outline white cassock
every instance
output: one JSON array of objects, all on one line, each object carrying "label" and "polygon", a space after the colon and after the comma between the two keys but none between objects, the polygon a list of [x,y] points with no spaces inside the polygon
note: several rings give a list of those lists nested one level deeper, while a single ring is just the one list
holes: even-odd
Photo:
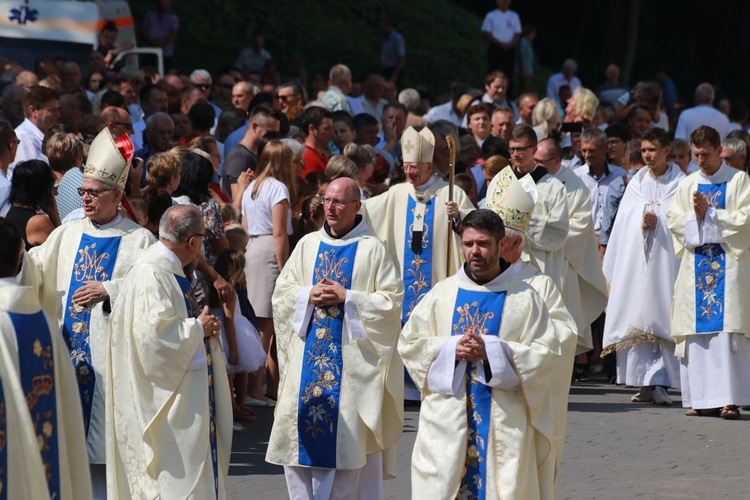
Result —
[{"label": "white cassock", "polygon": [[607,305],[608,290],[600,262],[589,197],[590,192],[577,175],[569,168],[562,166],[555,175],[556,179],[563,183],[567,194],[569,221],[568,235],[564,248],[565,272],[563,276],[561,291],[565,305],[575,320],[579,336],[576,353],[582,353],[593,349],[592,335],[590,326],[601,314]]},{"label": "white cassock", "polygon": [[[450,225],[445,205],[448,201],[449,189],[448,182],[434,175],[423,185],[416,187],[409,183],[397,184],[384,193],[369,199],[363,203],[362,213],[368,226],[386,245],[404,282],[404,294],[402,322],[406,322],[411,312],[421,299],[436,283],[457,272],[464,260],[460,238],[454,231],[449,232]],[[457,204],[462,218],[475,209],[462,189],[454,187],[454,200]],[[414,233],[419,233],[421,228],[422,234],[418,252],[413,252]]]},{"label": "white cassock", "polygon": [[8,352],[3,363],[6,367],[15,370],[26,398],[38,447],[36,448],[46,472],[46,480],[40,478],[49,491],[48,495],[54,499],[72,500],[92,498],[91,485],[86,449],[80,401],[77,395],[77,383],[67,349],[57,327],[42,310],[35,292],[31,287],[20,286],[5,278],[0,284],[0,341]]},{"label": "white cassock", "polygon": [[[567,399],[567,391],[561,393],[554,381],[565,378],[569,383],[576,340],[575,323],[564,306],[559,292],[551,280],[532,266],[517,261],[492,281],[483,285],[476,284],[462,271],[436,285],[414,311],[399,340],[399,351],[406,367],[423,394],[418,432],[412,456],[412,498],[461,498],[546,499],[555,497],[557,454],[565,431],[556,426]],[[459,338],[468,331],[483,334],[489,363],[456,362],[455,351]]]},{"label": "white cassock", "polygon": [[106,402],[107,430],[107,477],[108,499],[142,499],[224,498],[231,451],[232,429],[232,402],[221,347],[215,336],[204,343],[203,328],[196,318],[201,313],[178,258],[160,242],[147,250],[138,252],[137,262],[122,283],[120,296],[110,317]]},{"label": "white cassock", "polygon": [[[526,237],[526,245],[524,249],[525,260],[529,260],[539,266],[540,270],[552,279],[556,286],[561,290],[563,278],[566,272],[564,256],[564,250],[568,235],[569,227],[569,219],[567,197],[565,186],[542,167],[538,167],[528,175],[536,184],[537,198],[531,219],[525,233]],[[541,172],[545,173],[539,178]]]},{"label": "white cassock", "polygon": [[102,281],[110,299],[109,304],[116,303],[119,288],[118,281],[123,278],[135,261],[136,250],[147,247],[155,241],[150,232],[118,214],[110,223],[99,226],[86,219],[69,222],[55,229],[41,246],[33,248],[25,259],[22,280],[24,284],[29,284],[37,290],[43,309],[58,325],[69,350],[76,374],[83,412],[89,464],[105,464],[104,386],[107,350],[107,316],[103,301],[89,308],[72,304],[72,294],[87,281]]},{"label": "white cassock", "polygon": [[[290,498],[382,498],[382,479],[395,477],[395,445],[403,431],[403,366],[396,350],[399,335],[403,287],[398,271],[385,246],[369,229],[363,220],[339,239],[326,233],[327,227],[306,236],[299,242],[279,277],[272,300],[278,347],[281,382],[266,459],[270,463],[285,465]],[[345,303],[326,307],[315,307],[308,301],[312,286],[325,277],[342,284],[347,290]]]},{"label": "white cassock", "polygon": [[[610,297],[604,330],[604,353],[617,352],[617,382],[637,387],[654,386],[679,387],[679,366],[674,354],[674,340],[671,335],[670,316],[674,286],[681,261],[675,257],[673,239],[667,223],[667,211],[681,181],[685,176],[677,165],[669,164],[667,172],[655,179],[648,168],[642,168],[629,182],[619,207],[604,259],[604,272],[611,287]],[[656,228],[648,229],[643,228],[643,214],[652,210],[658,218]]]},{"label": "white cassock", "polygon": [[[17,356],[15,339],[5,335],[10,320],[5,313],[0,313],[0,369],[0,442],[0,498],[27,500],[46,500],[50,498],[45,471],[38,446],[36,430],[29,411],[25,393],[15,366]],[[0,296],[4,308],[10,299],[4,291],[8,290],[15,291],[13,279],[0,279]]]},{"label": "white cassock", "polygon": [[[682,259],[675,289],[671,320],[672,334],[676,343],[676,353],[680,360],[681,383],[683,406],[698,409],[716,408],[729,404],[746,405],[750,404],[750,307],[750,180],[746,173],[723,164],[715,174],[707,176],[700,171],[690,175],[681,181],[667,213],[667,221],[674,238],[676,256]],[[696,190],[708,196],[710,206],[703,220],[697,221],[693,205],[693,194]]]}]

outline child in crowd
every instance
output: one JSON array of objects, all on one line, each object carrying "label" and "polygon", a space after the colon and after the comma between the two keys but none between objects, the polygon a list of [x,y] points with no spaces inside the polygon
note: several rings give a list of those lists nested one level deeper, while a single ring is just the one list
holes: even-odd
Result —
[{"label": "child in crowd", "polygon": [[[247,373],[255,371],[263,367],[266,357],[257,330],[248,319],[241,314],[236,293],[232,292],[226,302],[222,303],[212,287],[210,302],[212,314],[222,319],[222,341],[230,387],[234,395],[233,403],[235,430],[246,430],[240,422],[255,421],[255,413],[244,405],[247,392]],[[230,285],[234,289],[241,282],[245,282],[245,259],[243,250],[226,249],[218,256],[215,269]]]}]

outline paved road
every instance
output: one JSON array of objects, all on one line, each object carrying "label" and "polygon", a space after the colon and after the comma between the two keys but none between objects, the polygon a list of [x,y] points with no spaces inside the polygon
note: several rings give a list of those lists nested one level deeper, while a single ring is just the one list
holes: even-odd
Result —
[{"label": "paved road", "polygon": [[[595,379],[591,382],[572,386],[570,398],[566,446],[561,468],[558,493],[560,499],[659,499],[750,498],[750,481],[747,477],[747,458],[750,454],[750,417],[744,415],[741,421],[728,421],[707,417],[685,417],[677,395],[674,407],[658,407],[651,405],[630,403],[629,399],[635,390],[605,384],[603,380]],[[245,433],[235,433],[228,489],[230,499],[261,498],[271,500],[287,498],[282,468],[266,464],[263,459],[272,420],[272,410],[256,409],[258,418]],[[398,450],[399,478],[386,482],[386,499],[408,499],[411,494],[409,478],[410,456],[418,421],[418,408],[407,407],[405,413],[405,432]]]}]

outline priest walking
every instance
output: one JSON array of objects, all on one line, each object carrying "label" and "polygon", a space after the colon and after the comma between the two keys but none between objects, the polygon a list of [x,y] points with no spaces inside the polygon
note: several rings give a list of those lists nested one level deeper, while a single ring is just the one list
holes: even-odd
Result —
[{"label": "priest walking", "polygon": [[396,350],[399,333],[403,286],[398,271],[384,244],[374,235],[358,212],[361,204],[359,189],[354,180],[341,178],[330,183],[323,200],[326,222],[320,231],[305,236],[296,247],[277,282],[273,300],[282,381],[266,458],[268,462],[284,466],[289,496],[293,499],[383,499],[383,479],[395,477],[395,444],[401,435],[403,422],[403,366]]}]

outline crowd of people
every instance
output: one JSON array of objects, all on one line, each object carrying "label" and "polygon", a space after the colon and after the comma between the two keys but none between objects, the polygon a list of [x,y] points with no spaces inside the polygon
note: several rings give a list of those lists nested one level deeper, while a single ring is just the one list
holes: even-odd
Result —
[{"label": "crowd of people", "polygon": [[[750,404],[750,309],[744,304],[750,253],[747,109],[741,101],[717,100],[711,83],[697,85],[690,109],[683,106],[668,75],[627,85],[614,63],[605,68],[606,82],[585,87],[571,58],[547,82],[545,96],[534,93],[534,33],[502,0],[483,22],[490,70],[483,82],[452,83],[446,102],[433,102],[425,88],[399,88],[405,53],[403,37],[385,22],[382,68],[356,81],[346,64],[332,66],[325,85],[308,86],[298,74],[281,84],[260,32],[233,65],[220,72],[114,68],[101,50],[90,55],[86,77],[74,61],[42,58],[33,69],[5,60],[0,77],[0,363],[1,444],[0,493],[13,498],[223,498],[233,434],[251,427],[257,408],[276,408],[266,459],[284,467],[290,498],[382,498],[383,480],[395,475],[395,447],[402,433],[404,399],[421,401],[419,430],[412,457],[412,490],[441,498],[553,498],[563,449],[569,386],[601,371],[611,382],[634,387],[633,403],[673,404],[669,392],[680,391],[688,415],[739,419],[742,406]],[[117,25],[106,23],[99,39],[112,46]],[[169,46],[175,39],[157,30],[151,18],[149,35]]]}]

